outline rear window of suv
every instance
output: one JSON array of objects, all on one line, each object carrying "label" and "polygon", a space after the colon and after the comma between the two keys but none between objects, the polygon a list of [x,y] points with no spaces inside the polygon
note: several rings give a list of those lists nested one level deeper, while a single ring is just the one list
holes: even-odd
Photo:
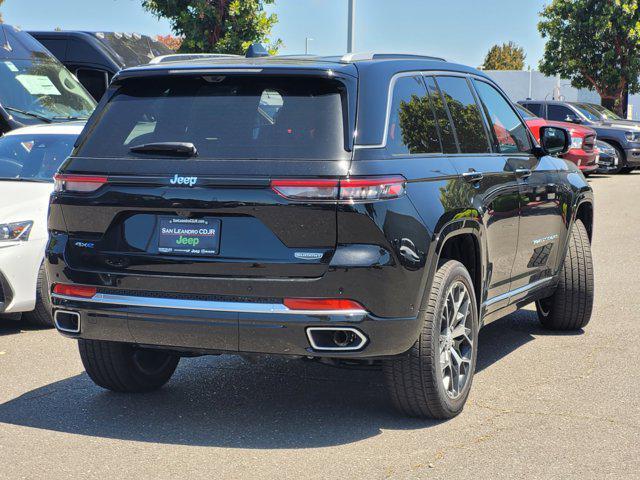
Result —
[{"label": "rear window of suv", "polygon": [[196,148],[200,159],[297,159],[342,160],[349,157],[345,147],[347,123],[346,100],[346,87],[339,80],[304,77],[250,76],[216,76],[140,79],[131,79],[122,86],[101,112],[97,123],[79,149],[78,155],[88,157],[125,158],[153,158],[153,155],[130,152],[130,147],[159,142],[191,142]]}]

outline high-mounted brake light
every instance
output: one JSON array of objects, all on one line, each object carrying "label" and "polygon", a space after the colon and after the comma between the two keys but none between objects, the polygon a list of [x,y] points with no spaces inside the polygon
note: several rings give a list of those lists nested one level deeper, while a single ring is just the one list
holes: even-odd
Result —
[{"label": "high-mounted brake light", "polygon": [[285,298],[283,303],[288,308],[292,310],[311,311],[347,311],[354,310],[363,311],[364,307],[356,301],[345,299],[312,298]]},{"label": "high-mounted brake light", "polygon": [[77,175],[69,174],[56,174],[54,177],[54,190],[57,192],[68,192],[87,193],[95,191],[103,185],[107,183],[107,177],[103,176]]},{"label": "high-mounted brake light", "polygon": [[278,194],[286,198],[296,200],[323,201],[337,201],[344,203],[372,201],[397,198],[403,195],[406,189],[406,179],[401,176],[393,176],[389,177],[355,177],[344,179],[280,179],[272,180],[271,187]]},{"label": "high-mounted brake light", "polygon": [[90,298],[94,296],[97,292],[97,287],[92,287],[75,285],[61,284],[55,284],[53,288],[53,293],[73,297],[86,298]]}]

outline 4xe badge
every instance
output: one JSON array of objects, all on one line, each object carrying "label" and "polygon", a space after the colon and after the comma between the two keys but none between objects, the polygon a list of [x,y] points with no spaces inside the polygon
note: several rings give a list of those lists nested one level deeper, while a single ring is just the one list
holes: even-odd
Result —
[{"label": "4xe badge", "polygon": [[185,185],[191,187],[192,187],[196,184],[198,177],[196,176],[186,177],[180,176],[176,173],[173,178],[169,180],[169,183],[173,185]]}]

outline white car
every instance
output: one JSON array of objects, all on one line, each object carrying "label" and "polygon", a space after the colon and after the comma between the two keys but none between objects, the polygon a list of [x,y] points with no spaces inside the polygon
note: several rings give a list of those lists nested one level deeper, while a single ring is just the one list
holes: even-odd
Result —
[{"label": "white car", "polygon": [[42,265],[47,237],[47,215],[50,194],[53,190],[53,176],[61,164],[69,155],[77,138],[84,126],[84,122],[45,124],[16,129],[0,137],[0,314],[23,313],[23,318],[33,324],[52,326],[49,304],[49,295]]}]

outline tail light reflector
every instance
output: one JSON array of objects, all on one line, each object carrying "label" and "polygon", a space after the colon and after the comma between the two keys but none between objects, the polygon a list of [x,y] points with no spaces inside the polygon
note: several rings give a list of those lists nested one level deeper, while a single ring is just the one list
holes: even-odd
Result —
[{"label": "tail light reflector", "polygon": [[75,285],[59,284],[55,284],[53,288],[53,292],[60,295],[83,298],[90,298],[94,296],[97,292],[97,287],[92,287]]},{"label": "tail light reflector", "polygon": [[406,179],[401,176],[392,176],[390,177],[359,177],[343,179],[280,179],[272,180],[271,187],[278,194],[286,198],[296,200],[323,201],[337,201],[345,203],[391,199],[402,196],[406,189]]},{"label": "tail light reflector", "polygon": [[88,193],[95,191],[103,185],[107,183],[107,177],[103,176],[77,175],[69,174],[56,174],[54,177],[54,190],[57,192],[65,192]]},{"label": "tail light reflector", "polygon": [[285,298],[283,303],[288,308],[294,310],[333,311],[338,310],[365,310],[363,306],[356,301],[345,299],[310,298]]}]

